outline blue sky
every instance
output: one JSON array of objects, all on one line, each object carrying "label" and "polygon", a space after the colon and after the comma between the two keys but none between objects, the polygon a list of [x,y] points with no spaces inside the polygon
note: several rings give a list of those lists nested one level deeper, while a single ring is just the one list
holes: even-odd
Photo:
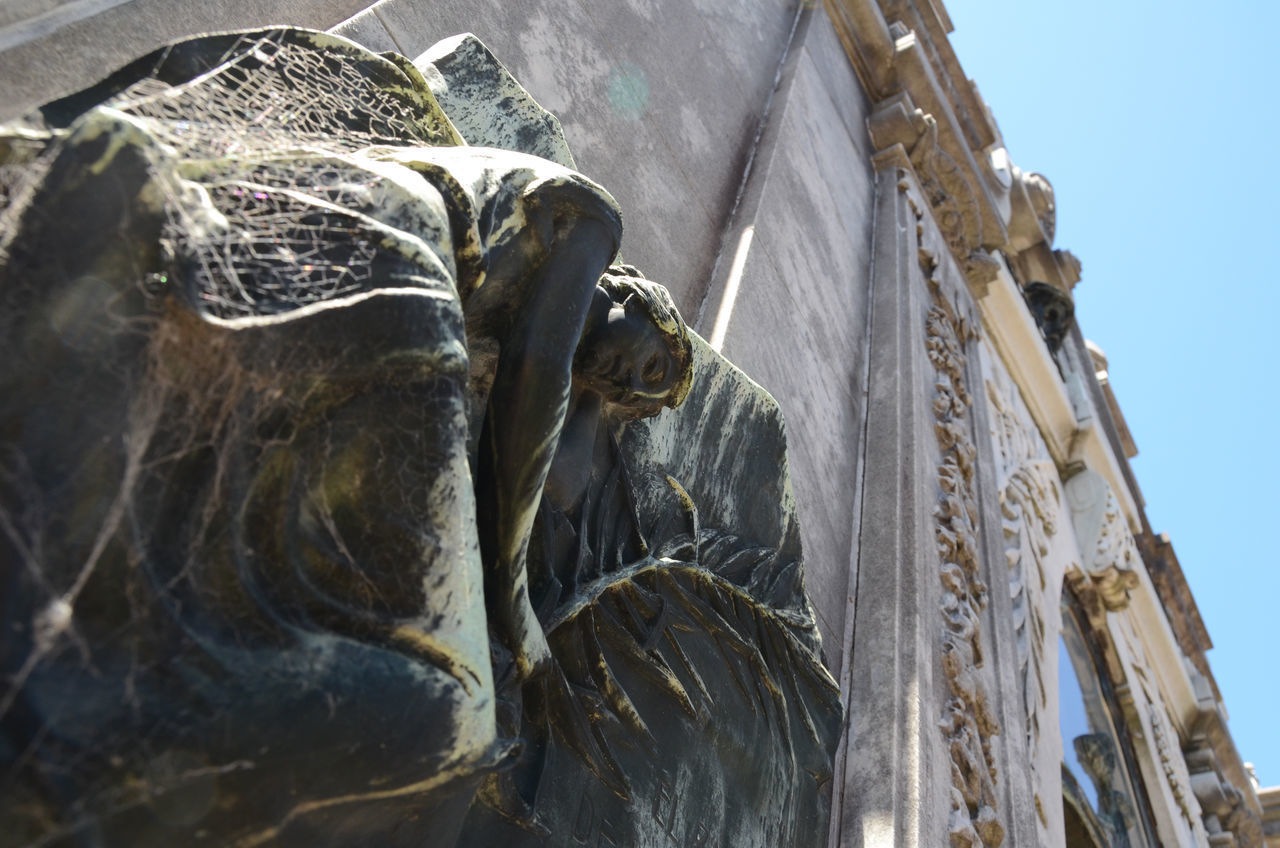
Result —
[{"label": "blue sky", "polygon": [[1280,318],[1280,284],[1273,262],[1280,244],[1277,91],[1280,86],[1280,4],[1229,0],[1217,4],[1080,0],[945,0],[956,30],[950,35],[960,60],[994,113],[1015,164],[1044,174],[1056,188],[1058,247],[1069,249],[1083,261],[1083,279],[1075,291],[1077,316],[1084,334],[1105,350],[1115,392],[1140,451],[1133,463],[1154,531],[1169,533],[1215,647],[1208,653],[1242,758],[1255,764],[1263,786],[1280,784],[1280,565],[1276,536],[1280,463],[1277,457],[1276,321]]}]

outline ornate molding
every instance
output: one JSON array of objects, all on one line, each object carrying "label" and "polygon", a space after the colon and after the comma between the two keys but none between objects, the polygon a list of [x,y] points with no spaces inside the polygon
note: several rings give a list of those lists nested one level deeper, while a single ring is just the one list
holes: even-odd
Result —
[{"label": "ornate molding", "polygon": [[911,116],[912,122],[920,132],[910,151],[910,158],[922,181],[922,187],[933,211],[940,231],[971,282],[986,287],[1000,269],[996,260],[980,246],[984,243],[983,223],[976,192],[954,158],[938,145],[938,124],[933,116],[916,109]]},{"label": "ornate molding", "polygon": [[1127,618],[1118,626],[1134,674],[1116,688],[1118,695],[1135,734],[1141,735],[1145,726],[1150,732],[1149,747],[1179,811],[1191,829],[1195,830],[1199,812],[1193,808],[1190,773],[1179,749],[1177,732],[1171,725],[1166,701],[1152,680],[1149,670],[1154,667],[1132,620]]},{"label": "ornate molding", "polygon": [[1100,347],[1091,341],[1085,339],[1085,346],[1092,364],[1095,378],[1102,394],[1106,409],[1110,415],[1124,456],[1130,459],[1137,456],[1139,452],[1109,379],[1108,364],[1105,354]]},{"label": "ornate molding", "polygon": [[1225,828],[1235,836],[1237,844],[1241,848],[1264,848],[1266,836],[1260,817],[1250,809],[1245,799],[1244,793],[1231,784],[1227,789],[1227,793],[1231,800],[1231,807],[1224,820]]},{"label": "ornate molding", "polygon": [[[875,147],[882,150],[899,143],[912,153],[912,160],[950,246],[976,297],[984,298],[996,273],[990,252],[1003,251],[1019,280],[1044,279],[1067,291],[1080,279],[1079,262],[1072,254],[1052,247],[1056,222],[1056,207],[1052,186],[1043,175],[1019,169],[1010,161],[1004,142],[979,93],[962,69],[948,38],[953,26],[942,4],[884,0],[827,0],[826,5],[848,56],[878,111],[867,121]],[[883,107],[902,112],[890,122],[900,123],[899,130],[887,132]],[[936,150],[946,154],[933,168],[923,162]],[[933,178],[946,194],[940,198],[933,186],[926,184]],[[923,125],[925,117],[934,122],[929,129]]]},{"label": "ornate molding", "polygon": [[1044,465],[1030,464],[1016,470],[1000,493],[1003,532],[1018,663],[1017,672],[1027,724],[1026,740],[1033,780],[1033,792],[1038,812],[1042,807],[1039,777],[1036,773],[1036,758],[1041,736],[1040,717],[1049,702],[1042,672],[1046,630],[1043,614],[1046,580],[1042,558],[1048,554],[1049,540],[1058,530],[1054,518],[1058,505],[1058,493]]},{"label": "ornate molding", "polygon": [[1261,793],[1257,793],[1258,806],[1253,805],[1254,795],[1247,771],[1233,742],[1218,705],[1220,700],[1205,653],[1212,645],[1168,536],[1163,534],[1158,537],[1147,535],[1141,541],[1145,562],[1162,604],[1170,612],[1169,619],[1181,650],[1197,670],[1194,674],[1200,709],[1180,756],[1185,762],[1189,787],[1199,806],[1199,813],[1211,845],[1216,845],[1263,846],[1262,820],[1259,816],[1266,806]]},{"label": "ornate molding", "polygon": [[1053,186],[1042,174],[1022,170],[1011,163],[1010,214],[1008,225],[1008,240],[1004,250],[1021,282],[1025,284],[1033,280],[1043,280],[1061,290],[1069,300],[1070,292],[1081,277],[1081,262],[1070,251],[1053,248],[1056,226],[1056,203]]},{"label": "ornate molding", "polygon": [[1040,792],[1042,776],[1035,770],[1041,739],[1040,717],[1048,704],[1048,693],[1043,676],[1043,661],[1046,627],[1043,613],[1048,582],[1044,561],[1050,550],[1050,540],[1058,531],[1061,507],[1055,467],[1008,375],[993,353],[991,367],[997,370],[986,382],[991,432],[996,455],[1006,564],[1016,647],[1017,671],[1026,722],[1026,740],[1032,779],[1032,793],[1041,826],[1048,824]]},{"label": "ornate molding", "polygon": [[1168,718],[1155,703],[1148,701],[1148,712],[1154,739],[1154,744],[1164,775],[1180,811],[1190,825],[1195,823],[1195,815],[1191,809],[1189,785],[1190,778],[1184,761],[1174,742],[1170,741],[1171,734],[1176,742],[1176,735],[1168,725]]},{"label": "ornate molding", "polygon": [[1125,609],[1129,603],[1129,593],[1140,583],[1136,569],[1141,565],[1141,557],[1118,500],[1104,477],[1096,471],[1084,470],[1066,482],[1067,495],[1080,547],[1085,560],[1084,569],[1108,611],[1115,612]]},{"label": "ornate molding", "polygon": [[977,453],[966,412],[973,401],[965,381],[966,344],[977,337],[977,323],[944,293],[933,274],[937,264],[932,255],[921,249],[920,262],[930,287],[932,302],[926,317],[926,348],[935,372],[934,431],[942,457],[937,470],[941,494],[934,512],[936,543],[941,565],[943,631],[941,652],[948,693],[940,723],[951,761],[952,783],[952,808],[948,823],[952,848],[994,848],[1003,842],[1005,831],[996,811],[997,770],[990,739],[1001,731],[978,671],[984,662],[981,640],[981,619],[988,600],[988,588],[979,578],[978,505],[974,482],[974,465]]},{"label": "ornate molding", "polygon": [[939,230],[952,254],[979,298],[999,272],[1000,265],[984,246],[992,241],[983,217],[980,191],[960,163],[940,142],[938,119],[915,106],[907,92],[902,92],[881,102],[867,123],[874,144],[881,150],[901,143],[906,150]]},{"label": "ornate molding", "polygon": [[999,369],[999,373],[986,380],[988,411],[991,418],[990,427],[996,456],[998,485],[1002,489],[1008,485],[1011,476],[1018,470],[1030,464],[1045,462],[1049,469],[1054,469],[1052,458],[1030,415],[1017,387],[1006,371],[995,349],[987,348],[992,367]]},{"label": "ornate molding", "polygon": [[1186,761],[1189,771],[1189,784],[1200,807],[1210,846],[1233,846],[1237,848],[1263,848],[1266,844],[1262,818],[1253,810],[1245,793],[1232,782],[1215,753],[1215,747],[1210,739],[1201,736],[1186,750]]},{"label": "ornate molding", "polygon": [[1265,806],[1247,781],[1247,774],[1241,765],[1221,712],[1216,707],[1208,707],[1203,711],[1184,753],[1189,775],[1189,784],[1200,807],[1203,824],[1211,846],[1234,846],[1238,848],[1263,848],[1266,844],[1261,812],[1265,812]]},{"label": "ornate molding", "polygon": [[1169,803],[1163,805],[1170,817],[1167,825],[1186,829],[1172,832],[1166,839],[1181,844],[1190,840],[1200,845],[1218,824],[1201,805],[1202,784],[1194,775],[1197,765],[1193,757],[1184,757],[1170,701],[1157,679],[1161,675],[1142,635],[1147,632],[1132,612],[1113,621],[1112,629],[1123,648],[1125,676],[1113,678],[1119,702],[1136,744],[1140,740],[1145,743],[1150,770],[1148,787],[1154,791],[1161,777],[1168,790]]},{"label": "ornate molding", "polygon": [[1054,190],[1049,180],[1039,173],[1025,171],[1010,163],[1011,177],[1009,233],[1008,249],[1015,254],[1037,244],[1052,245],[1056,227],[1056,206]]}]

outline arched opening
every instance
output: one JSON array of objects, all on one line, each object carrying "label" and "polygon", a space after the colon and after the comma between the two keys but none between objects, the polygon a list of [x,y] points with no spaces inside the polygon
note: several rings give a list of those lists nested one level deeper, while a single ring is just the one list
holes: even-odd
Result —
[{"label": "arched opening", "polygon": [[1154,824],[1129,739],[1129,732],[1111,681],[1105,672],[1101,644],[1089,626],[1079,599],[1069,586],[1064,588],[1062,609],[1063,625],[1059,646],[1059,718],[1063,750],[1063,802],[1068,848],[1094,846],[1098,848],[1122,848],[1157,845]]}]

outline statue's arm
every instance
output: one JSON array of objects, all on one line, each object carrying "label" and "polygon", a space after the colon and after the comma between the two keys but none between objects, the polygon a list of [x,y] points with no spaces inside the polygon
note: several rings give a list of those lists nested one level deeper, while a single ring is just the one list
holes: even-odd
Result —
[{"label": "statue's arm", "polygon": [[494,625],[514,656],[518,675],[524,679],[549,659],[549,650],[529,600],[525,560],[532,526],[565,421],[570,390],[572,362],[598,279],[616,250],[616,229],[605,221],[589,218],[554,222],[547,259],[530,267],[520,286],[511,286],[520,299],[503,340],[480,446],[477,491],[480,535],[486,568],[486,593]]}]

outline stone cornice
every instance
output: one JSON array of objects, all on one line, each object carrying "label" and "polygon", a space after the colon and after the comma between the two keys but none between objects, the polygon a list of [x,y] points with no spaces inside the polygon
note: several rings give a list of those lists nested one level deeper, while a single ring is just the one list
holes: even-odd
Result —
[{"label": "stone cornice", "polygon": [[877,99],[891,90],[893,79],[894,40],[882,13],[874,0],[825,0],[826,8],[844,48],[864,88],[872,98]]},{"label": "stone cornice", "polygon": [[1192,785],[1206,815],[1218,819],[1207,829],[1230,834],[1239,848],[1262,848],[1264,836],[1262,819],[1265,813],[1264,804],[1253,784],[1236,747],[1220,704],[1215,702],[1204,705],[1184,750],[1192,777]]},{"label": "stone cornice", "polygon": [[1153,591],[1158,598],[1163,615],[1149,614],[1148,619],[1158,618],[1168,622],[1178,646],[1195,670],[1192,681],[1197,700],[1195,717],[1186,727],[1184,747],[1192,774],[1192,784],[1208,816],[1216,816],[1216,826],[1226,831],[1235,831],[1235,844],[1259,846],[1256,819],[1266,809],[1260,793],[1255,793],[1241,757],[1228,728],[1221,703],[1221,696],[1205,654],[1213,646],[1167,534],[1147,534],[1138,537]]},{"label": "stone cornice", "polygon": [[877,150],[901,144],[909,153],[937,222],[975,294],[981,295],[997,270],[990,253],[1007,244],[1009,173],[994,170],[988,150],[999,138],[973,85],[966,79],[946,36],[952,26],[941,6],[925,0],[920,3],[886,0],[878,6],[873,0],[828,0],[827,8],[849,56],[875,107],[868,129]]},{"label": "stone cornice", "polygon": [[1267,848],[1280,848],[1280,786],[1276,786],[1259,790],[1257,794],[1263,810],[1262,822]]},{"label": "stone cornice", "polygon": [[1138,538],[1153,583],[1171,622],[1180,647],[1185,654],[1194,661],[1213,646],[1168,534],[1144,534]]},{"label": "stone cornice", "polygon": [[1133,618],[1134,628],[1145,649],[1150,662],[1150,672],[1154,678],[1181,736],[1185,737],[1189,728],[1197,718],[1199,705],[1193,680],[1147,569],[1143,567],[1138,569],[1139,582],[1133,593],[1130,614]]},{"label": "stone cornice", "polygon": [[883,0],[881,5],[892,32],[893,22],[900,22],[908,28],[927,36],[921,42],[928,58],[935,78],[945,92],[951,110],[957,119],[968,147],[973,150],[985,150],[998,140],[998,135],[990,119],[985,105],[964,72],[947,36],[955,29],[942,3],[923,0],[914,3],[907,0]]},{"label": "stone cornice", "polygon": [[1093,342],[1086,340],[1085,345],[1094,365],[1095,376],[1103,395],[1126,458],[1131,459],[1138,455],[1138,450],[1109,380],[1108,363],[1104,352]]},{"label": "stone cornice", "polygon": [[[879,150],[900,142],[911,153],[939,225],[976,296],[983,296],[996,268],[983,258],[998,249],[1006,254],[1009,266],[1020,283],[1046,282],[1068,293],[1080,278],[1080,262],[1068,251],[1052,248],[1055,223],[1052,185],[1042,175],[1023,171],[1012,164],[998,131],[974,84],[966,77],[948,37],[954,26],[938,0],[825,0],[829,15],[876,112],[868,122],[872,140]],[[948,176],[930,185],[931,171],[916,148],[922,139],[943,158],[939,163]],[[898,120],[886,122],[886,106],[905,110]]]}]

